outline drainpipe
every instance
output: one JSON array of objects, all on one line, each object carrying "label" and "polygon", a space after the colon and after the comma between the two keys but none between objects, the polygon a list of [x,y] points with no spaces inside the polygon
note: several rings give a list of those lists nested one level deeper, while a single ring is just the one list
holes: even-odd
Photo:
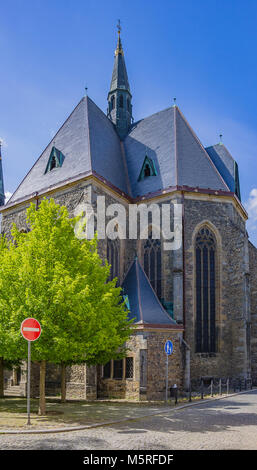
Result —
[{"label": "drainpipe", "polygon": [[183,336],[181,339],[181,344],[186,348],[185,357],[184,383],[185,390],[190,390],[191,386],[190,362],[190,348],[188,344],[187,344],[185,340],[186,320],[186,295],[185,284],[186,286],[185,277],[186,273],[185,272],[185,202],[184,191],[181,192],[182,196],[182,248],[183,254],[182,252],[183,266],[183,325],[184,327],[183,332]]},{"label": "drainpipe", "polygon": [[36,210],[38,210],[39,204],[38,193],[37,191],[35,195],[36,199]]},{"label": "drainpipe", "polygon": [[186,391],[189,391],[190,390],[191,382],[190,363],[190,347],[182,337],[180,337],[180,345],[185,347],[186,351],[185,352],[185,361],[184,380],[184,387]]}]

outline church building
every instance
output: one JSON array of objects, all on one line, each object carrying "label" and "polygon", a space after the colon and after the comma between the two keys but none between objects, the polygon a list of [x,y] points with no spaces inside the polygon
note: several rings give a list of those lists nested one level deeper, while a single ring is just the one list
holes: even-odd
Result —
[{"label": "church building", "polygon": [[[111,266],[111,274],[122,288],[135,324],[134,332],[127,344],[128,350],[127,357],[94,367],[85,365],[72,366],[67,372],[67,396],[89,399],[114,397],[141,400],[163,399],[165,395],[166,366],[165,341],[172,340],[173,352],[169,359],[168,386],[176,385],[182,390],[188,390],[190,384],[204,378],[251,379],[257,386],[257,250],[249,241],[246,227],[247,213],[241,202],[238,165],[222,141],[205,148],[176,104],[138,121],[133,120],[132,97],[119,30],[110,87],[107,97],[108,105],[106,114],[87,96],[83,97],[31,168],[8,202],[4,206],[2,166],[0,166],[0,192],[3,233],[9,234],[13,223],[17,224],[20,230],[26,230],[26,210],[32,201],[39,205],[43,197],[53,197],[57,203],[67,206],[71,217],[79,204],[89,202],[94,206],[99,195],[105,197],[108,204],[120,203],[128,213],[130,204],[180,204],[182,208],[182,243],[178,250],[165,250],[162,238],[158,239],[153,236],[154,217],[149,217],[148,236],[144,239],[99,239],[99,252],[103,260],[107,258]],[[59,370],[49,365],[47,379],[48,393],[57,393],[59,385]],[[23,369],[17,385],[22,396],[26,393],[26,375]]]}]

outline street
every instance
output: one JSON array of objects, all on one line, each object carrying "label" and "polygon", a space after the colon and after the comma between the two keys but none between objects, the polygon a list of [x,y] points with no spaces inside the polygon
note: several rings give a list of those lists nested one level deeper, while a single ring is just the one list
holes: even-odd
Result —
[{"label": "street", "polygon": [[19,435],[0,435],[0,450],[19,449],[30,450],[34,449],[39,450],[57,449],[78,450],[126,449],[133,450],[216,450],[257,450],[257,389],[246,393],[210,402],[202,402],[198,405],[147,418],[143,418],[118,424],[80,431],[62,433]]}]

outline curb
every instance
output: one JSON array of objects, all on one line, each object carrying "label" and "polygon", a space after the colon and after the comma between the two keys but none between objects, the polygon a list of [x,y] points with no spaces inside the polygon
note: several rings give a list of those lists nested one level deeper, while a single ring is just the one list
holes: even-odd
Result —
[{"label": "curb", "polygon": [[114,424],[118,424],[130,421],[136,421],[145,418],[165,414],[168,412],[175,412],[182,409],[212,402],[220,400],[229,398],[235,396],[253,392],[257,390],[256,388],[250,390],[239,392],[233,393],[228,395],[224,395],[205,400],[200,400],[195,403],[188,403],[184,405],[178,406],[175,408],[167,408],[160,411],[150,413],[137,417],[126,418],[109,422],[98,423],[87,425],[68,427],[61,428],[26,430],[19,431],[19,430],[0,430],[0,435],[7,434],[11,435],[12,434],[40,434],[57,433],[77,431],[96,428],[106,426],[110,426]]}]

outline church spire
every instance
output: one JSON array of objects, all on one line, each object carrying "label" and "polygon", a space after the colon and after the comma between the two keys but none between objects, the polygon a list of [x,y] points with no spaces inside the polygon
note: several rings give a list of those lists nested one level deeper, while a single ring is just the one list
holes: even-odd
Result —
[{"label": "church spire", "polygon": [[2,157],[1,152],[2,142],[0,138],[0,206],[4,205],[5,201],[4,185],[3,176],[2,161]]},{"label": "church spire", "polygon": [[131,100],[132,96],[130,90],[123,51],[120,34],[121,32],[120,20],[117,25],[118,31],[118,37],[117,46],[115,52],[115,57],[111,83],[108,95],[108,107],[107,114],[110,119],[115,125],[118,133],[121,139],[125,138],[131,125],[132,119],[132,109]]}]

